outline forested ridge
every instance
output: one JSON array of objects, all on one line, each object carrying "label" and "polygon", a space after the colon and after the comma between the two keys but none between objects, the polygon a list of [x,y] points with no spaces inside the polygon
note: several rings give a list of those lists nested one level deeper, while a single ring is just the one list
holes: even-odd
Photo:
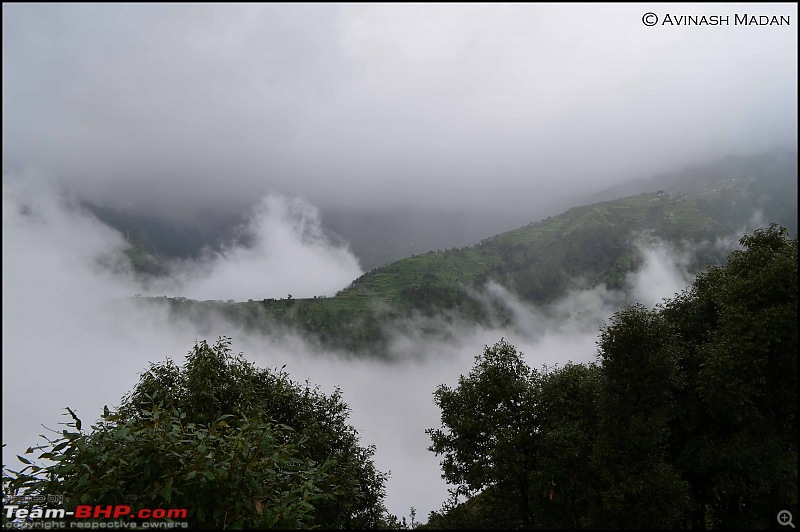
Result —
[{"label": "forested ridge", "polygon": [[[390,331],[407,330],[409,318],[423,316],[485,324],[502,315],[502,309],[487,308],[480,296],[490,281],[498,284],[528,303],[543,306],[565,296],[571,290],[600,286],[624,290],[626,277],[642,265],[640,246],[663,242],[692,257],[688,267],[694,273],[723,262],[728,250],[715,244],[720,239],[741,236],[744,227],[755,227],[759,215],[796,232],[797,167],[794,154],[780,153],[757,157],[736,157],[662,178],[666,188],[581,206],[484,240],[470,247],[435,250],[411,256],[365,273],[335,295],[300,299],[287,294],[282,297],[247,301],[195,301],[179,296],[147,298],[156,305],[167,304],[174,317],[191,316],[197,323],[212,323],[219,315],[247,330],[277,335],[293,331],[319,341],[323,346],[371,357],[384,355]],[[415,333],[420,324],[414,321]]]}]

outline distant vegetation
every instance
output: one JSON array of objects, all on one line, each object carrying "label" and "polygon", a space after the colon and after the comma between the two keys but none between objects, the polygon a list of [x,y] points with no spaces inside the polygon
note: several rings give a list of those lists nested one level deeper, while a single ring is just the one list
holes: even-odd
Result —
[{"label": "distant vegetation", "polygon": [[[484,240],[475,246],[425,252],[371,270],[332,297],[271,299],[226,304],[167,298],[166,302],[175,315],[210,321],[220,315],[252,331],[279,334],[289,329],[319,340],[324,346],[374,356],[384,353],[388,329],[405,327],[403,320],[417,316],[435,316],[483,324],[503,309],[490,309],[477,296],[491,279],[527,302],[540,305],[553,302],[572,289],[605,285],[611,288],[623,288],[626,275],[636,270],[642,262],[636,244],[666,241],[679,250],[691,250],[693,272],[721,263],[729,250],[715,245],[716,239],[742,233],[758,212],[766,221],[796,225],[797,207],[796,196],[797,178],[796,155],[781,153],[751,158],[727,158],[714,165],[692,169],[700,174],[688,173],[661,179],[671,187],[627,197],[582,206]],[[153,303],[165,305],[165,298],[152,298]]]}]

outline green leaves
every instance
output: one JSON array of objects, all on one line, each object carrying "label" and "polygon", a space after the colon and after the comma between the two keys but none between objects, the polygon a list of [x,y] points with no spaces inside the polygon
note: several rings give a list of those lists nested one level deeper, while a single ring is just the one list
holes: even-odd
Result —
[{"label": "green leaves", "polygon": [[[513,347],[502,341],[478,356],[473,370],[452,389],[442,384],[433,395],[442,412],[442,429],[428,429],[432,442],[430,450],[442,456],[443,477],[457,486],[441,514],[435,512],[428,523],[435,527],[518,527],[528,525],[545,528],[767,528],[774,525],[770,509],[779,501],[789,507],[797,498],[797,238],[789,239],[785,230],[773,225],[741,238],[743,249],[732,253],[724,267],[711,268],[699,276],[692,287],[654,310],[635,305],[618,311],[600,331],[598,365],[568,365],[540,374],[529,370]],[[482,491],[461,505],[456,496]],[[523,522],[527,511],[532,521]]]},{"label": "green leaves", "polygon": [[[444,478],[457,486],[460,493],[470,494],[489,486],[503,485],[508,479],[516,479],[526,485],[536,445],[537,418],[535,414],[535,396],[538,374],[530,369],[513,346],[502,340],[492,347],[486,347],[483,353],[476,358],[475,366],[468,376],[459,378],[459,386],[453,389],[441,384],[434,393],[435,400],[442,410],[442,429],[427,429],[433,443],[428,450],[445,456],[441,463]],[[510,496],[519,523],[526,524],[530,521],[526,490],[515,489]]]},{"label": "green leaves", "polygon": [[314,526],[364,528],[376,526],[384,520],[383,487],[386,476],[375,469],[371,459],[374,449],[359,447],[357,431],[346,423],[347,407],[336,393],[327,397],[314,388],[293,383],[285,373],[259,369],[229,350],[230,339],[221,339],[213,346],[198,342],[181,368],[170,361],[151,365],[115,413],[105,406],[100,420],[88,433],[81,431],[81,422],[71,409],[66,409],[77,432],[63,430],[57,438],[28,452],[44,451],[37,458],[51,461],[42,467],[27,458],[19,457],[26,469],[4,475],[4,492],[65,495],[67,511],[79,504],[124,504],[144,508],[187,508],[190,525],[202,528],[310,528]]}]

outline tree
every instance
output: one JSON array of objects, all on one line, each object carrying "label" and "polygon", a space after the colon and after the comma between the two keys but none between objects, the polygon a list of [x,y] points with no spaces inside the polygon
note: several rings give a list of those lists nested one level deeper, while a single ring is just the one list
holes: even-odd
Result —
[{"label": "tree", "polygon": [[[438,528],[580,528],[589,525],[589,506],[594,497],[593,484],[596,476],[590,456],[598,425],[597,405],[600,388],[600,371],[598,366],[569,364],[540,373],[530,369],[513,346],[502,340],[478,356],[474,367],[467,377],[461,377],[455,390],[442,384],[435,393],[436,401],[442,410],[442,429],[428,431],[433,441],[430,451],[446,456],[442,462],[443,478],[456,486],[440,511],[431,513],[428,525]],[[465,503],[459,503],[459,495],[472,496]]]},{"label": "tree", "polygon": [[467,377],[461,376],[456,389],[441,384],[434,393],[435,401],[442,411],[441,418],[443,429],[427,429],[433,443],[429,449],[437,455],[445,455],[441,463],[444,479],[457,486],[455,494],[470,496],[485,488],[493,488],[484,497],[501,500],[505,509],[503,520],[509,526],[531,526],[530,483],[537,443],[537,422],[535,397],[538,373],[529,368],[518,351],[508,342],[501,340],[492,347],[486,346],[483,353],[477,356],[474,368]]},{"label": "tree", "polygon": [[680,347],[683,378],[680,389],[682,410],[673,427],[673,456],[690,485],[693,500],[690,521],[693,528],[762,528],[774,526],[774,504],[797,502],[797,237],[789,238],[786,229],[773,225],[740,238],[742,249],[732,252],[723,267],[714,267],[699,275],[692,287],[666,305],[662,313],[674,332],[675,343]]},{"label": "tree", "polygon": [[675,400],[673,393],[679,378],[677,354],[671,341],[671,332],[658,311],[651,311],[638,304],[615,313],[610,324],[601,330],[599,343],[602,374],[599,408],[600,417],[598,435],[592,449],[594,463],[601,465],[598,486],[602,500],[593,509],[592,521],[613,528],[674,528],[684,515],[688,499],[688,487],[670,460],[669,447],[670,424],[674,419],[680,406]]},{"label": "tree", "polygon": [[[730,254],[724,266],[708,268],[689,289],[651,310],[637,304],[617,311],[599,333],[598,365],[568,365],[541,373],[529,370],[515,348],[503,341],[484,350],[468,377],[461,377],[457,389],[440,386],[434,396],[442,411],[443,430],[430,430],[433,452],[444,454],[443,477],[458,487],[440,512],[431,513],[430,524],[440,528],[540,527],[545,528],[767,528],[775,525],[775,506],[793,507],[797,502],[797,237],[789,238],[786,230],[773,225],[740,239],[741,249]],[[478,494],[459,504],[457,495],[471,495]]]},{"label": "tree", "polygon": [[600,367],[594,364],[569,364],[551,369],[542,374],[539,397],[540,445],[533,480],[536,504],[534,508],[538,521],[546,528],[561,528],[578,529],[592,526],[590,511],[597,498],[597,466],[592,460],[592,449],[598,433],[599,417],[598,404],[601,391],[602,376]]},{"label": "tree", "polygon": [[708,268],[686,291],[652,311],[636,306],[619,311],[601,332],[600,351],[603,379],[600,431],[593,450],[596,462],[605,466],[602,486],[603,502],[595,511],[596,522],[611,526],[718,528],[763,528],[774,526],[774,505],[797,503],[797,238],[789,239],[786,230],[773,225],[740,239],[742,249],[732,252],[724,266]]},{"label": "tree", "polygon": [[309,385],[293,383],[283,371],[258,369],[230,351],[230,339],[222,338],[213,346],[197,342],[181,368],[171,361],[151,365],[132,392],[125,396],[115,413],[106,408],[102,419],[87,432],[71,410],[72,421],[59,437],[29,451],[45,451],[38,458],[52,461],[52,465],[39,465],[21,457],[27,468],[3,476],[5,493],[65,494],[67,511],[79,504],[127,504],[134,508],[188,508],[188,522],[204,528],[306,528],[319,525],[328,528],[373,528],[385,523],[386,511],[382,504],[386,475],[376,470],[372,461],[374,447],[360,447],[356,430],[345,423],[349,411],[338,390],[328,397]]}]

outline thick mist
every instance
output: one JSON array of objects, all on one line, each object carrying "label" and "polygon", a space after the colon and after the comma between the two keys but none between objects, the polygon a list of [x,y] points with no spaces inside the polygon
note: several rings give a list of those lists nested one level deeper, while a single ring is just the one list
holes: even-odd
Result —
[{"label": "thick mist", "polygon": [[[45,426],[57,429],[66,405],[74,409],[87,425],[99,418],[104,405],[114,406],[150,363],[170,358],[180,361],[196,339],[213,340],[222,335],[233,337],[233,348],[261,367],[286,367],[293,379],[318,384],[328,394],[338,386],[351,409],[350,421],[359,431],[363,444],[377,445],[376,466],[393,472],[387,486],[387,507],[395,514],[406,515],[413,505],[422,520],[447,498],[446,483],[440,478],[439,459],[426,449],[430,443],[424,429],[439,426],[439,413],[431,395],[439,384],[456,385],[459,375],[467,373],[484,345],[491,345],[504,337],[524,353],[528,364],[534,368],[595,360],[598,329],[620,305],[638,300],[649,306],[684,289],[693,279],[686,272],[684,254],[659,243],[642,244],[642,268],[626,280],[627,291],[612,291],[602,287],[574,292],[550,306],[534,309],[497,284],[490,283],[478,296],[506,307],[513,318],[509,325],[477,327],[453,320],[424,318],[427,325],[437,324],[444,338],[436,339],[409,332],[421,329],[411,321],[390,335],[389,360],[356,360],[344,353],[325,351],[312,339],[289,335],[278,339],[247,332],[219,318],[203,336],[189,320],[169,318],[164,310],[131,296],[143,290],[127,267],[121,251],[127,246],[124,237],[98,221],[74,200],[44,180],[8,178],[3,186],[3,404],[4,464],[12,466],[27,447],[38,443]],[[321,272],[330,257],[349,257],[347,250],[307,237],[315,235],[312,206],[271,197],[253,217],[257,250],[265,258],[284,250],[306,250],[308,262]],[[226,252],[232,257],[247,257],[235,265],[241,277],[281,278],[285,266],[278,261],[248,259],[249,249],[232,245]],[[178,278],[191,279],[197,265],[186,262],[187,271],[174,270]],[[342,288],[333,278],[325,278],[328,289]],[[713,244],[730,247],[731,241]]]},{"label": "thick mist", "polygon": [[215,299],[254,300],[269,298],[308,298],[321,295],[330,296],[362,274],[357,258],[344,247],[338,247],[330,242],[323,232],[318,210],[307,202],[297,198],[293,199],[273,195],[262,199],[251,212],[246,223],[239,228],[239,238],[226,244],[218,251],[207,250],[200,258],[171,262],[169,269],[175,275],[148,285],[145,291],[150,294],[167,293],[199,300]]},{"label": "thick mist", "polygon": [[514,212],[533,218],[559,198],[730,153],[750,153],[774,146],[795,147],[797,140],[797,43],[795,26],[644,26],[641,16],[650,9],[663,15],[787,15],[797,24],[795,4],[609,4],[415,5],[411,4],[83,5],[3,4],[3,169],[49,172],[78,196],[93,203],[186,222],[203,220],[209,212],[234,212],[252,208],[264,195],[302,196],[321,209],[458,208],[460,212]]}]

